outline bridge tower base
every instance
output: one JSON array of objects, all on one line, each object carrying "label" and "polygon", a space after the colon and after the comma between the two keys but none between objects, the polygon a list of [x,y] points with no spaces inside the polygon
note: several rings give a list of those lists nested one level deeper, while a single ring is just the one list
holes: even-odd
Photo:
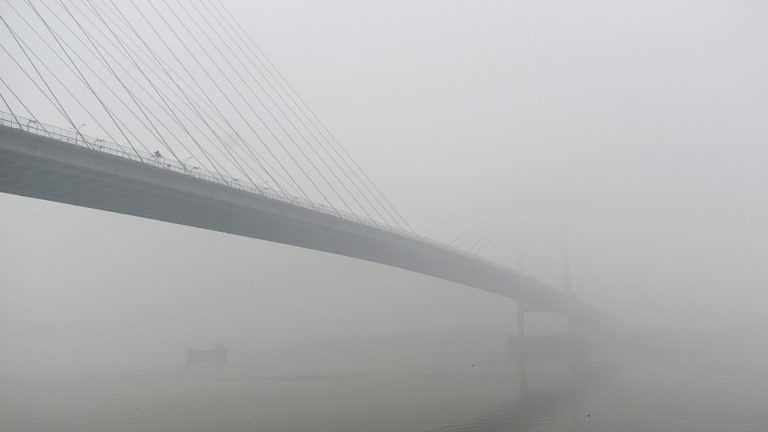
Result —
[{"label": "bridge tower base", "polygon": [[507,338],[507,356],[511,358],[515,357],[519,358],[525,354],[526,324],[526,317],[527,307],[525,303],[518,301],[517,304],[516,325],[515,334],[510,334]]}]

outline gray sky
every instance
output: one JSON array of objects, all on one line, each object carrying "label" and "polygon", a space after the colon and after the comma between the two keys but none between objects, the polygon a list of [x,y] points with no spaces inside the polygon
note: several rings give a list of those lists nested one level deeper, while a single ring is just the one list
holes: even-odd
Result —
[{"label": "gray sky", "polygon": [[[630,326],[712,326],[766,323],[764,306],[768,298],[768,205],[766,187],[768,90],[767,7],[759,1],[487,1],[483,2],[415,1],[368,2],[286,0],[230,3],[245,27],[393,201],[420,231],[439,223],[467,230],[500,214],[509,219],[509,232],[523,226],[530,273],[560,284],[559,227],[564,220],[569,233],[575,288],[580,295],[616,314]],[[126,344],[207,344],[210,340],[314,334],[370,334],[511,331],[514,303],[479,291],[367,263],[232,236],[61,205],[1,195],[0,211],[0,338],[19,344],[49,337],[49,353],[75,339],[56,336],[77,334],[79,343],[95,348],[105,341],[126,340]]]},{"label": "gray sky", "polygon": [[768,56],[765,49],[767,9],[761,1],[730,1],[442,2],[288,2],[243,7],[243,15],[254,15],[250,30],[374,175],[422,227],[449,214],[462,224],[500,209],[531,219],[557,219],[561,210],[570,225],[576,277],[590,267],[594,278],[575,282],[578,290],[639,324],[703,324],[764,321],[768,224],[766,220],[766,133]]}]

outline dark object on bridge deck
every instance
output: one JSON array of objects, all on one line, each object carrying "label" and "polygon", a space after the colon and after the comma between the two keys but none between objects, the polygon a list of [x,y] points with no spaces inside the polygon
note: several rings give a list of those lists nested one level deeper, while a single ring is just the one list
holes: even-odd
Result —
[{"label": "dark object on bridge deck", "polygon": [[209,350],[187,349],[187,365],[188,367],[194,364],[210,365],[216,367],[222,367],[227,365],[228,361],[227,356],[228,352],[228,348],[222,344],[218,344]]}]

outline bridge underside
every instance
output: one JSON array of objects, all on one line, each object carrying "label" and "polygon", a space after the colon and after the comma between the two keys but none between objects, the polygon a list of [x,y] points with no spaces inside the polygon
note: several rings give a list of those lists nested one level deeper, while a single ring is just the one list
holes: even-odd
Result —
[{"label": "bridge underside", "polygon": [[457,252],[431,243],[211,182],[116,156],[9,128],[0,125],[0,192],[30,197],[147,218],[302,247],[384,264],[489,291],[543,309],[568,315],[585,305],[547,285],[487,261]]}]

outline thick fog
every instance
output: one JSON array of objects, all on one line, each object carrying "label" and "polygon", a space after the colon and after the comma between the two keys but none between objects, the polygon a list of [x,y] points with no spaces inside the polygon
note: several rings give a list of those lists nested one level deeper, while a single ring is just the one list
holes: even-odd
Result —
[{"label": "thick fog", "polygon": [[[565,231],[575,293],[613,315],[627,328],[675,327],[708,328],[768,324],[764,308],[768,299],[768,201],[766,195],[768,68],[768,8],[760,1],[437,1],[233,1],[229,6],[260,45],[418,232],[449,237],[501,220],[512,251],[505,263],[514,267],[523,253],[526,273],[562,287],[562,238]],[[39,371],[73,366],[96,367],[129,358],[141,365],[178,363],[185,348],[222,342],[251,356],[285,341],[337,336],[500,334],[514,331],[515,302],[478,290],[375,264],[241,237],[3,194],[0,198],[0,359],[5,367]],[[563,327],[557,317],[539,317],[533,332]]]},{"label": "thick fog", "polygon": [[[279,2],[265,9],[255,5],[242,10],[255,16],[249,26],[333,127],[420,228],[448,219],[467,226],[500,212],[529,221],[532,245],[557,236],[560,218],[568,225],[576,292],[608,309],[632,326],[715,326],[765,322],[766,251],[768,202],[765,198],[766,125],[766,6],[754,1],[441,2],[349,3]],[[540,276],[558,281],[559,254],[556,248],[549,251],[549,269]]]}]

